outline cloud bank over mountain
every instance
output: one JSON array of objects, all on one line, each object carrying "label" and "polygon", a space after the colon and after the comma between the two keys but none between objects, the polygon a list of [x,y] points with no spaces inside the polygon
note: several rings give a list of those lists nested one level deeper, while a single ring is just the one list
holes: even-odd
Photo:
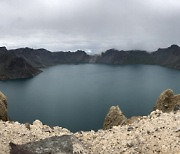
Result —
[{"label": "cloud bank over mountain", "polygon": [[176,44],[180,45],[179,39],[180,33],[179,29],[180,25],[180,1],[176,0],[132,0],[72,0],[25,0],[0,0],[0,13],[1,17],[0,28],[0,46],[7,46],[9,49],[28,46],[29,47],[38,48],[42,47],[54,51],[65,50],[63,51],[80,49],[95,53],[103,51],[110,48],[114,48],[127,50],[130,49],[139,49],[151,51],[155,50],[159,47],[166,47],[172,44]]}]

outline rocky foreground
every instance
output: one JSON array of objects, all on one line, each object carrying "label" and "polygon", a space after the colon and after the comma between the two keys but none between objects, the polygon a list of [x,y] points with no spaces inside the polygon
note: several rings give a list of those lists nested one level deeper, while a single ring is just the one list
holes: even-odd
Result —
[{"label": "rocky foreground", "polygon": [[165,113],[157,110],[150,113],[150,115],[141,117],[140,119],[129,125],[115,126],[111,129],[107,130],[100,130],[96,132],[92,131],[86,132],[81,132],[73,133],[66,129],[59,127],[55,127],[51,128],[47,125],[43,125],[39,120],[34,121],[33,125],[25,124],[21,124],[17,122],[6,122],[0,121],[0,153],[3,154],[11,153],[21,153],[25,154],[40,153],[84,153],[95,154],[102,153],[102,154],[137,153],[149,154],[156,153],[169,154],[171,153],[176,154],[180,153],[180,111]]}]

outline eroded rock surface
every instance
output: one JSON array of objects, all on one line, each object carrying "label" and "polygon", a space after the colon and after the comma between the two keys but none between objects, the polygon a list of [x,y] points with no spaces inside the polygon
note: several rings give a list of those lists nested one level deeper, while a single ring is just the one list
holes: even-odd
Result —
[{"label": "eroded rock surface", "polygon": [[104,121],[103,128],[105,130],[110,129],[114,126],[124,125],[128,125],[133,123],[141,118],[140,116],[135,116],[128,118],[125,116],[119,107],[120,106],[113,106],[111,107],[110,107],[109,111],[106,116]]},{"label": "eroded rock surface", "polygon": [[7,105],[7,99],[5,95],[1,92],[0,93],[0,120],[7,121],[8,119]]},{"label": "eroded rock surface", "polygon": [[176,95],[174,95],[172,90],[170,89],[166,89],[168,90],[163,91],[160,95],[156,102],[154,109],[155,110],[157,109],[162,111],[163,112],[170,112],[174,110],[175,111],[179,109],[180,103],[180,94]]},{"label": "eroded rock surface", "polygon": [[119,106],[112,106],[109,110],[109,111],[105,118],[103,126],[103,129],[110,129],[114,126],[117,126],[123,124],[127,119],[123,113],[120,109]]}]

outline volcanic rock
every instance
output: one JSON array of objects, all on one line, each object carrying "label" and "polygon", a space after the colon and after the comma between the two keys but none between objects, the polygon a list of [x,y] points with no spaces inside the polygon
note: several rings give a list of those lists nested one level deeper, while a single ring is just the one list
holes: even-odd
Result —
[{"label": "volcanic rock", "polygon": [[103,127],[104,130],[109,129],[110,129],[114,126],[117,126],[123,124],[127,119],[123,113],[120,109],[119,106],[114,106],[110,107],[109,111],[105,118],[104,122]]},{"label": "volcanic rock", "polygon": [[154,110],[162,110],[162,112],[170,112],[174,110],[178,110],[177,109],[180,104],[180,94],[176,95],[174,95],[172,90],[170,89],[168,89],[166,90],[160,94],[159,98],[157,100],[155,105]]},{"label": "volcanic rock", "polygon": [[17,153],[22,154],[26,154],[43,153],[56,153],[73,154],[83,153],[84,154],[88,152],[84,149],[84,148],[83,144],[73,135],[64,135],[60,136],[55,136],[42,140],[21,145],[17,145],[13,143],[10,143],[11,150],[11,154],[15,154]]},{"label": "volcanic rock", "polygon": [[40,73],[41,71],[38,69],[34,67],[25,60],[25,58],[21,57],[16,56],[18,57],[13,57],[8,59],[6,63],[3,64],[0,72],[0,79],[3,80],[15,79],[19,78],[17,79],[29,78],[34,76]]},{"label": "volcanic rock", "polygon": [[1,92],[0,93],[0,120],[7,121],[8,119],[7,105],[7,100],[5,95]]}]

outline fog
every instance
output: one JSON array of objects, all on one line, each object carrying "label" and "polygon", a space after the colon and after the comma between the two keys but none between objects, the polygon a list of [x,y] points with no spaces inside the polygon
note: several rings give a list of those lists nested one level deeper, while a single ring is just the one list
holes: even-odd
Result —
[{"label": "fog", "polygon": [[61,50],[66,51],[70,50],[73,51],[79,49],[85,50],[91,53],[96,53],[101,52],[110,48],[116,48],[120,50],[140,49],[143,50],[153,51],[160,47],[166,47],[172,44],[176,44],[180,45],[179,39],[180,33],[179,26],[180,28],[180,1],[176,0],[106,0],[31,0],[0,0],[0,14],[1,18],[0,25],[0,46],[5,46],[9,49],[22,47],[43,48],[53,51],[59,51]]}]

